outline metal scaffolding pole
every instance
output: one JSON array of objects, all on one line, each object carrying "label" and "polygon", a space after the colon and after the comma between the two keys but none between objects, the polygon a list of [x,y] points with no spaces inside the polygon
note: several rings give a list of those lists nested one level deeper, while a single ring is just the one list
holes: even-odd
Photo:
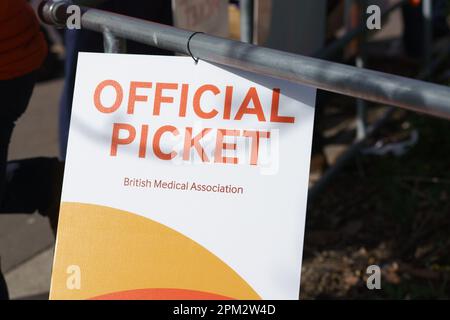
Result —
[{"label": "metal scaffolding pole", "polygon": [[[364,139],[367,133],[367,106],[365,101],[357,98],[356,103],[357,110],[356,123],[356,139],[359,140]],[[359,38],[358,50],[358,54],[355,61],[357,68],[364,68],[366,65],[366,35],[364,32]],[[365,17],[366,9],[367,5],[366,0],[361,0],[359,4],[360,6],[359,10],[360,16],[360,20],[361,24],[365,24]]]},{"label": "metal scaffolding pole", "polygon": [[240,0],[239,5],[240,3],[240,38],[242,42],[253,43],[253,36],[254,32],[253,28],[254,18],[254,0]]},{"label": "metal scaffolding pole", "polygon": [[422,0],[422,13],[424,21],[424,33],[423,38],[424,36],[423,43],[424,48],[423,57],[423,62],[426,66],[431,62],[432,56],[433,31],[432,8],[432,0]]}]

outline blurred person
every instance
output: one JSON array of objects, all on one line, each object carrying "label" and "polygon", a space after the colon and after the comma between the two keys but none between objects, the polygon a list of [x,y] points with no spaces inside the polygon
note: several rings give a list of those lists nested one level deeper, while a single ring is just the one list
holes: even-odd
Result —
[{"label": "blurred person", "polygon": [[[59,200],[58,192],[59,188],[58,183],[54,183],[56,177],[61,175],[62,167],[56,158],[40,158],[20,160],[7,163],[8,149],[15,123],[27,108],[35,83],[35,73],[45,59],[47,52],[47,46],[43,35],[40,31],[39,23],[32,9],[25,0],[0,0],[0,7],[0,156],[0,213],[32,213],[37,210],[43,215],[51,215],[56,216]],[[8,299],[8,293],[5,281],[0,269],[0,299]]]},{"label": "blurred person", "polygon": [[[41,30],[43,33],[47,43],[48,47],[48,53],[46,58],[41,66],[37,71],[37,75],[36,76],[37,82],[45,81],[61,77],[63,76],[64,58],[64,47],[63,30],[59,29],[55,26],[46,24],[41,21],[40,26]],[[28,0],[30,5],[37,14],[39,5],[43,0]]]},{"label": "blurred person", "polygon": [[[406,53],[411,57],[416,58],[422,58],[424,54],[424,39],[425,21],[423,15],[422,0],[409,0],[402,8],[404,32],[403,33],[403,42]],[[449,13],[450,4],[450,0],[432,0],[432,14],[431,12],[433,40],[434,39],[450,35],[450,30],[447,21],[447,17]]]},{"label": "blurred person", "polygon": [[[65,36],[66,55],[65,68],[65,82],[60,102],[59,136],[60,142],[60,158],[64,161],[66,154],[67,144],[74,88],[78,52],[104,52],[103,41],[103,37],[101,33],[83,29],[80,30],[72,30],[66,29]],[[154,0],[150,1],[134,0],[74,0],[73,3],[77,5],[95,7],[99,9],[137,18],[169,25],[173,25],[172,9],[171,0]],[[126,52],[132,54],[144,54],[151,55],[172,54],[167,51],[132,41],[127,40],[126,45]]]},{"label": "blurred person", "polygon": [[[365,19],[367,18],[366,9],[369,5],[375,5],[379,7],[380,12],[384,12],[392,5],[401,0],[373,0],[369,1],[365,0],[364,1],[358,0],[349,1],[343,0],[328,0],[327,39],[327,44],[335,41],[341,36],[337,34],[344,32],[346,33],[365,24]],[[344,60],[350,60],[356,56],[359,53],[361,45],[361,38],[355,37],[344,49],[343,56]],[[384,18],[388,20],[389,16]]]}]

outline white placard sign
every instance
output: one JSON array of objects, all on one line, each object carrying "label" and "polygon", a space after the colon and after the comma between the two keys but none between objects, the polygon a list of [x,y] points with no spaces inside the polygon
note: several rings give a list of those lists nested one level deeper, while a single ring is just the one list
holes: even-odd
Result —
[{"label": "white placard sign", "polygon": [[196,65],[190,57],[176,57],[83,53],[79,55],[54,267],[52,278],[51,299],[298,299],[316,89],[201,61]]}]

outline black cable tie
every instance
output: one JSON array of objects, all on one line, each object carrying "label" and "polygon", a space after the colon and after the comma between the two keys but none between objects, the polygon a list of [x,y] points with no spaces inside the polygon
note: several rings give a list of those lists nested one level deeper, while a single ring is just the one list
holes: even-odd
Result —
[{"label": "black cable tie", "polygon": [[197,64],[199,60],[199,58],[194,57],[191,51],[190,46],[190,42],[194,35],[195,36],[197,34],[201,34],[204,32],[193,32],[188,39],[187,44],[187,50],[189,54],[192,58],[194,60],[195,64]]}]

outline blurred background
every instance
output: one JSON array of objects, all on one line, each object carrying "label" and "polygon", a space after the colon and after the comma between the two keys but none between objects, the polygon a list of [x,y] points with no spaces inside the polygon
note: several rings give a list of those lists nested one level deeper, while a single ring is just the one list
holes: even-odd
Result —
[{"label": "blurred background", "polygon": [[[368,128],[382,118],[390,107],[356,100],[350,97],[319,91],[318,95],[310,179],[311,192],[308,207],[300,298],[310,299],[399,299],[450,298],[450,121],[396,109],[373,135],[367,135]],[[449,16],[450,4],[448,0],[411,1],[391,0],[309,0],[294,1],[162,0],[143,6],[144,1],[128,1],[120,7],[115,0],[80,1],[80,3],[177,26],[287,51],[446,85],[450,85],[450,65],[448,57],[450,46]],[[48,55],[37,73],[37,83],[25,114],[19,119],[11,141],[8,158],[12,160],[45,156],[64,158],[61,123],[64,119],[64,101],[70,101],[70,69],[77,51],[103,51],[101,36],[83,38],[78,30],[69,32],[42,24],[41,29],[48,44]],[[1,265],[12,299],[48,299],[54,238],[48,219],[38,214],[10,214],[0,213],[0,249]],[[382,270],[382,290],[368,290],[366,286],[366,267],[375,264]],[[366,25],[368,5],[378,5],[382,14],[381,30],[369,30]],[[344,163],[339,160],[351,150],[355,142],[361,142],[359,147]],[[322,185],[324,173],[334,169],[337,162],[340,168]],[[40,1],[29,1],[35,9]]]}]

